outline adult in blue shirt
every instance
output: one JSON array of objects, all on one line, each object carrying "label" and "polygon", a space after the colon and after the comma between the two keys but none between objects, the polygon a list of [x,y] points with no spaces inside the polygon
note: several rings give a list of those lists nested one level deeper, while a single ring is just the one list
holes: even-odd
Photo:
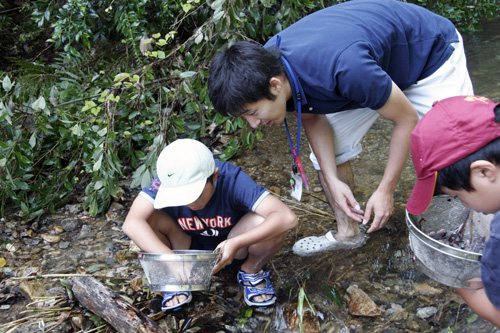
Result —
[{"label": "adult in blue shirt", "polygon": [[[433,102],[450,96],[473,94],[472,84],[467,70],[462,38],[450,21],[419,6],[394,0],[354,0],[329,7],[305,17],[270,39],[263,47],[253,42],[238,42],[216,56],[210,65],[209,95],[216,110],[224,115],[243,116],[252,127],[282,123],[288,111],[299,111],[312,150],[311,159],[318,172],[323,189],[337,220],[337,232],[329,231],[325,236],[304,238],[295,244],[294,250],[297,254],[306,255],[330,249],[360,246],[362,242],[358,222],[368,223],[373,216],[368,233],[372,232],[384,226],[394,210],[393,195],[409,153],[410,133],[421,116],[431,108]],[[354,177],[349,161],[361,152],[360,141],[379,115],[393,122],[394,126],[389,147],[389,153],[383,177],[363,210],[353,195]],[[300,111],[296,92],[300,93]]]}]

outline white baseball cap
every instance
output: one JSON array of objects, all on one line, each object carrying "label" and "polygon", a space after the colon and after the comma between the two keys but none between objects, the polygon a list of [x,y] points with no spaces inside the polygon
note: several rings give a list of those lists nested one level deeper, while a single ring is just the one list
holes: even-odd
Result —
[{"label": "white baseball cap", "polygon": [[161,184],[158,190],[154,203],[154,208],[158,209],[166,207],[187,205],[194,202],[201,194],[207,182],[207,178],[213,174],[215,170],[215,163],[212,152],[202,143],[196,140],[190,139],[178,139],[163,149],[157,160],[157,173]]}]

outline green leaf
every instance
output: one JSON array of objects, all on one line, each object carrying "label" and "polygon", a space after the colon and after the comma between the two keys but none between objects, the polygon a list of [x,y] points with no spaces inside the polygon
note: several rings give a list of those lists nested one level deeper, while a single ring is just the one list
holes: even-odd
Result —
[{"label": "green leaf", "polygon": [[30,138],[29,141],[30,147],[33,148],[36,144],[36,137],[35,133],[33,133]]},{"label": "green leaf", "polygon": [[299,324],[300,330],[302,333],[303,313],[303,304],[305,296],[305,293],[304,288],[301,287],[299,290],[298,300],[297,309],[297,313],[299,317]]},{"label": "green leaf", "polygon": [[14,181],[13,179],[13,184],[14,184],[16,189],[21,190],[27,190],[29,189],[29,185],[27,183],[17,179],[15,179]]},{"label": "green leaf", "polygon": [[129,78],[130,76],[130,74],[128,73],[121,73],[117,74],[114,78],[114,82],[122,80],[126,78]]},{"label": "green leaf", "polygon": [[85,101],[85,104],[81,111],[84,112],[96,106],[96,103],[93,101]]},{"label": "green leaf", "polygon": [[141,186],[142,188],[147,187],[150,183],[152,179],[152,177],[149,170],[144,170],[146,171],[142,174],[141,181]]},{"label": "green leaf", "polygon": [[200,123],[196,122],[192,122],[187,124],[188,129],[195,131],[195,130],[199,130],[201,126]]},{"label": "green leaf", "polygon": [[339,306],[342,306],[343,304],[342,299],[338,291],[334,288],[330,288],[325,284],[323,284],[323,290],[327,296],[329,298],[335,303]]},{"label": "green leaf", "polygon": [[31,107],[36,110],[41,110],[45,109],[46,105],[46,104],[45,100],[43,96],[40,96],[36,101],[32,103]]},{"label": "green leaf", "polygon": [[95,182],[94,186],[94,190],[98,190],[102,188],[105,184],[105,181],[103,180],[99,180]]},{"label": "green leaf", "polygon": [[474,322],[478,319],[478,315],[475,313],[471,314],[467,319],[467,323],[470,324]]},{"label": "green leaf", "polygon": [[161,59],[165,59],[166,55],[165,56],[165,52],[161,51],[157,51],[157,58]]},{"label": "green leaf", "polygon": [[75,124],[71,129],[73,135],[80,137],[83,135],[83,132],[81,128],[80,124]]},{"label": "green leaf", "polygon": [[225,0],[217,0],[213,2],[212,3],[210,6],[213,10],[215,10],[219,8],[224,4]]},{"label": "green leaf", "polygon": [[222,17],[225,13],[224,10],[220,9],[221,10],[218,10],[214,13],[213,20],[215,22],[222,18]]},{"label": "green leaf", "polygon": [[12,87],[12,83],[9,77],[7,76],[3,79],[2,84],[2,86],[5,91],[8,92],[10,91]]},{"label": "green leaf", "polygon": [[93,170],[94,172],[100,170],[102,162],[103,156],[104,155],[100,155],[99,159],[96,162],[93,167]]},{"label": "green leaf", "polygon": [[187,78],[191,77],[197,74],[197,72],[193,71],[186,71],[188,72],[184,72],[179,75],[179,77],[184,79]]},{"label": "green leaf", "polygon": [[102,137],[106,135],[107,131],[107,127],[105,127],[103,128],[97,132],[98,135]]}]

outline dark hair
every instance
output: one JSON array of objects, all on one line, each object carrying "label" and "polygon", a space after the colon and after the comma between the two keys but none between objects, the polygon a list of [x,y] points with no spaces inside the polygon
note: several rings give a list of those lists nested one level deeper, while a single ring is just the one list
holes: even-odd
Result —
[{"label": "dark hair", "polygon": [[207,179],[207,184],[209,181],[212,185],[213,183],[214,174],[211,174]]},{"label": "dark hair", "polygon": [[276,97],[270,92],[270,78],[280,75],[285,74],[284,66],[281,60],[278,48],[266,49],[259,45],[253,42],[239,41],[226,50],[216,55],[213,59],[210,65],[210,73],[208,83],[208,87],[209,97],[216,111],[225,116],[231,115],[238,116],[244,112],[243,108],[246,104],[255,102],[263,99],[274,100]]},{"label": "dark hair", "polygon": [[[475,191],[470,180],[470,166],[474,161],[481,160],[485,160],[500,166],[500,138],[497,138],[475,152],[452,164],[438,171],[436,185],[436,192],[440,192],[443,187],[453,190],[465,190],[469,192]],[[500,106],[495,107],[495,121],[500,124]]]}]

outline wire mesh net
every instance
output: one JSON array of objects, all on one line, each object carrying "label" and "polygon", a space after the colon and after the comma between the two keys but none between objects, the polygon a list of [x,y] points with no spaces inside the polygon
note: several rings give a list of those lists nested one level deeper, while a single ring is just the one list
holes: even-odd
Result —
[{"label": "wire mesh net", "polygon": [[[489,224],[492,216],[481,214],[463,206],[459,200],[446,196],[435,196],[429,208],[424,214],[418,215],[407,214],[407,223],[410,229],[410,243],[413,251],[424,273],[437,281],[453,287],[471,288],[469,280],[480,277],[481,268],[480,259],[483,245],[489,233]],[[436,233],[442,235],[441,238],[435,237]]]},{"label": "wire mesh net", "polygon": [[139,260],[148,280],[151,290],[156,291],[176,291],[183,290],[188,291],[209,289],[210,280],[212,271],[218,259],[218,255],[210,251],[185,250],[183,251],[174,251],[174,254],[161,254],[139,253]]}]

